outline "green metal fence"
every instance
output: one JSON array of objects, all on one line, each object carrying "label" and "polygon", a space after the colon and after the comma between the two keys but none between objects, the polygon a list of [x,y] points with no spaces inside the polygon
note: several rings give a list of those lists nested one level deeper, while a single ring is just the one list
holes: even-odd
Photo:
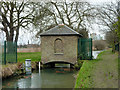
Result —
[{"label": "green metal fence", "polygon": [[[0,71],[2,71],[2,39],[0,37]],[[0,76],[0,90],[2,90],[2,78]],[[1,72],[1,74],[2,74],[2,73]]]},{"label": "green metal fence", "polygon": [[92,58],[92,39],[90,37],[89,39],[83,38],[79,38],[78,41],[78,58],[82,60],[91,60]]},{"label": "green metal fence", "polygon": [[1,69],[2,59],[2,41],[0,39],[0,67]]},{"label": "green metal fence", "polygon": [[119,43],[115,45],[115,50],[118,51],[119,51]]},{"label": "green metal fence", "polygon": [[3,64],[10,63],[17,63],[17,42],[8,42],[4,41],[3,49],[1,50],[3,50],[2,53],[2,62]]}]

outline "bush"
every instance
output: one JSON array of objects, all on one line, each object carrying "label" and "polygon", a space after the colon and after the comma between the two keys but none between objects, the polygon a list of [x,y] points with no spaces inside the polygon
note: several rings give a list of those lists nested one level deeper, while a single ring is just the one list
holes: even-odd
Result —
[{"label": "bush", "polygon": [[105,49],[106,46],[105,43],[99,40],[98,40],[94,42],[94,46],[96,50],[101,50]]},{"label": "bush", "polygon": [[84,61],[82,60],[78,60],[78,61],[74,66],[75,69],[78,70],[81,68]]}]

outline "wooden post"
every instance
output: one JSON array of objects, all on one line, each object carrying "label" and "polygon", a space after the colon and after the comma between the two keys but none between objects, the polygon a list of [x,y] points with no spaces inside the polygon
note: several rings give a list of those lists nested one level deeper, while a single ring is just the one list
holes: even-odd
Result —
[{"label": "wooden post", "polygon": [[91,48],[90,46],[91,50],[91,61],[92,59],[92,37],[91,40]]}]

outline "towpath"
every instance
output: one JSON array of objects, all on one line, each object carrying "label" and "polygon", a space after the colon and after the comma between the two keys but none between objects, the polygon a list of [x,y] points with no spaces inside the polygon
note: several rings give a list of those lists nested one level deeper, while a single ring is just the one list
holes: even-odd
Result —
[{"label": "towpath", "polygon": [[93,84],[94,88],[118,88],[118,61],[117,57],[118,58],[117,54],[113,54],[113,53],[109,51],[105,51],[107,52],[104,52],[103,56],[102,54],[101,57],[97,60],[99,60],[96,64],[95,62],[94,68],[92,72],[93,72]]}]

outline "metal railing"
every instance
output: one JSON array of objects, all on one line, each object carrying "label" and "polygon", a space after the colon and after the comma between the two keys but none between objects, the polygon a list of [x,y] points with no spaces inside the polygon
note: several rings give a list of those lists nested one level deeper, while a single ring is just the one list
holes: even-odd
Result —
[{"label": "metal railing", "polygon": [[2,51],[2,64],[11,63],[17,63],[17,42],[12,42],[8,41],[10,42],[6,41],[8,42],[4,41],[4,43]]},{"label": "metal railing", "polygon": [[91,60],[92,58],[92,38],[79,38],[78,41],[78,58],[82,60]]}]

